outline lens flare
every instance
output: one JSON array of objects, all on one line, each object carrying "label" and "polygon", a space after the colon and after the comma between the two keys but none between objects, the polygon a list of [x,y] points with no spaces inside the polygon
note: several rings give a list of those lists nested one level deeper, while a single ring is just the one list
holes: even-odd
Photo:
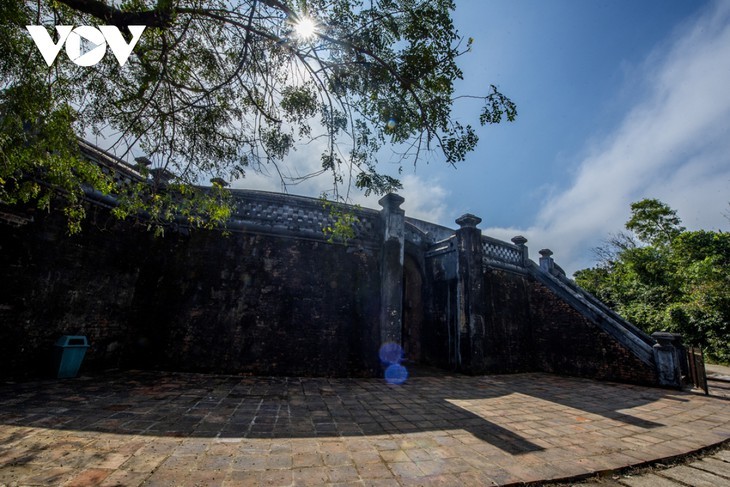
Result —
[{"label": "lens flare", "polygon": [[312,18],[304,16],[297,21],[294,27],[295,32],[298,37],[303,40],[308,40],[315,36],[318,30],[316,22]]},{"label": "lens flare", "polygon": [[403,366],[399,364],[391,364],[385,371],[385,379],[387,383],[392,384],[398,385],[402,384],[406,381],[408,377],[408,373],[407,369]]},{"label": "lens flare", "polygon": [[381,347],[379,351],[379,356],[382,363],[386,368],[384,373],[384,377],[387,383],[398,385],[402,384],[408,379],[408,371],[401,363],[404,357],[404,353],[403,349],[399,344],[392,342],[386,342]]},{"label": "lens flare", "polygon": [[385,342],[381,347],[379,352],[379,356],[382,363],[387,365],[394,364],[398,364],[402,361],[403,357],[403,351],[402,347],[398,344],[393,342]]}]

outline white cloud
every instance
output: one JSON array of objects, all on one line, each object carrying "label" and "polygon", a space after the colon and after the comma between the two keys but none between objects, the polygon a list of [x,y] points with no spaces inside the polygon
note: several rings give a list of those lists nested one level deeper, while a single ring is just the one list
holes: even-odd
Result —
[{"label": "white cloud", "polygon": [[[407,174],[400,179],[404,187],[397,193],[405,199],[402,206],[407,216],[450,227],[454,227],[453,221],[449,222],[447,218],[451,216],[446,203],[449,193],[438,179],[424,179],[414,174]],[[378,209],[382,208],[377,204],[379,197],[365,197],[360,194],[354,197],[354,202],[363,206]]]},{"label": "white cloud", "polygon": [[659,198],[677,210],[688,228],[727,229],[727,220],[722,216],[730,199],[730,3],[718,2],[693,24],[682,30],[676,40],[653,53],[642,68],[648,89],[638,104],[627,109],[627,115],[613,132],[596,138],[599,142],[589,147],[569,188],[550,195],[536,219],[536,225],[521,232],[510,229],[486,229],[484,233],[504,237],[521,233],[531,239],[534,259],[537,248],[550,247],[555,253],[555,258],[569,273],[592,264],[591,248],[612,232],[620,230],[628,218],[630,203],[648,197]]},{"label": "white cloud", "polygon": [[[400,179],[404,187],[398,193],[405,198],[404,208],[408,216],[454,227],[453,221],[441,221],[446,217],[451,215],[447,210],[446,202],[449,193],[438,179],[425,179],[415,174],[407,174]],[[298,184],[291,184],[286,187],[282,186],[281,179],[276,168],[270,165],[263,165],[260,171],[249,171],[244,179],[234,181],[231,187],[277,192],[285,191],[291,194],[314,197],[319,197],[324,191],[332,190],[332,176],[329,172],[304,180]],[[321,169],[320,156],[323,148],[315,143],[301,147],[290,154],[285,163],[279,166],[279,170],[287,177],[296,177],[317,172]],[[351,187],[350,198],[352,203],[379,210],[379,196],[371,195],[367,197],[357,188]],[[343,184],[340,190],[346,190]]]},{"label": "white cloud", "polygon": [[[287,191],[293,194],[318,197],[323,191],[331,188],[331,177],[327,174],[307,179],[303,179],[295,185],[292,181],[293,178],[301,178],[321,170],[321,158],[322,148],[320,144],[313,143],[308,145],[302,145],[290,152],[284,163],[279,164],[278,168],[272,164],[262,164],[260,168],[249,168],[244,178],[232,182],[232,187],[277,192]],[[282,175],[287,181],[287,186],[282,185]]]},{"label": "white cloud", "polygon": [[407,215],[416,218],[450,227],[455,227],[453,220],[449,222],[449,217],[453,216],[446,203],[450,192],[442,186],[438,179],[424,179],[414,174],[409,174],[402,178],[403,185],[403,189],[400,193],[405,199],[403,206]]}]

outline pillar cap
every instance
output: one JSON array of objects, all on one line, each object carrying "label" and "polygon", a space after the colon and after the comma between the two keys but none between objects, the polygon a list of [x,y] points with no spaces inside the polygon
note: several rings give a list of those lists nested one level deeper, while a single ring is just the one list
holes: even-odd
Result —
[{"label": "pillar cap", "polygon": [[476,228],[476,224],[477,225],[482,222],[482,219],[472,214],[467,213],[456,219],[455,222],[462,228]]},{"label": "pillar cap", "polygon": [[520,246],[524,246],[527,242],[528,240],[523,236],[519,235],[514,237],[511,240],[514,244]]},{"label": "pillar cap", "polygon": [[218,185],[222,187],[226,187],[230,185],[228,182],[223,179],[219,177],[215,177],[210,179],[210,182],[215,185]]},{"label": "pillar cap", "polygon": [[400,205],[406,200],[399,195],[395,193],[388,193],[377,202],[385,209],[390,210],[394,210],[399,209]]},{"label": "pillar cap", "polygon": [[543,249],[539,251],[539,254],[544,258],[548,258],[553,255],[553,252],[549,249]]},{"label": "pillar cap", "polygon": [[665,346],[670,345],[674,345],[674,343],[681,343],[682,339],[682,335],[680,334],[668,332],[655,332],[650,335],[657,341],[659,345]]},{"label": "pillar cap", "polygon": [[154,168],[149,171],[155,182],[159,184],[165,185],[176,176],[174,173],[165,168]]}]

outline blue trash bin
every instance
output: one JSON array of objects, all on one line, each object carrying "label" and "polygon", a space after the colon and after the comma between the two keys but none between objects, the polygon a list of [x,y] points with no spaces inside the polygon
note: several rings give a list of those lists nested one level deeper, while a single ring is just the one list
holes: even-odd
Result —
[{"label": "blue trash bin", "polygon": [[76,377],[86,352],[89,347],[86,336],[80,336],[64,335],[59,338],[55,344],[57,361],[57,378],[71,378]]}]

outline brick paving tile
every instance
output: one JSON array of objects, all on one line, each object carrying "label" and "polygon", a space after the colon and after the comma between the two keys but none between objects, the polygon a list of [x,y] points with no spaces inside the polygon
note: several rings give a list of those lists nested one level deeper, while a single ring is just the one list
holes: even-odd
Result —
[{"label": "brick paving tile", "polygon": [[260,474],[260,484],[265,486],[280,487],[292,485],[293,477],[291,469],[283,469],[281,470],[271,470],[265,471]]},{"label": "brick paving tile", "polygon": [[115,452],[103,451],[95,454],[95,458],[89,464],[94,466],[95,468],[116,470],[127,461],[130,459],[130,455]]},{"label": "brick paving tile", "polygon": [[363,480],[361,485],[364,487],[400,487],[401,485],[394,479],[372,479],[370,480]]},{"label": "brick paving tile", "polygon": [[730,486],[730,463],[714,458],[705,458],[699,461],[688,464],[691,467],[702,470],[727,479],[726,481]]},{"label": "brick paving tile", "polygon": [[97,486],[113,473],[113,470],[107,469],[88,469],[82,471],[64,484],[71,487],[86,487]]},{"label": "brick paving tile", "polygon": [[141,485],[145,487],[177,487],[177,485],[182,484],[185,477],[174,471],[158,471],[150,475],[148,474],[146,479]]},{"label": "brick paving tile", "polygon": [[581,477],[591,474],[596,471],[589,462],[582,460],[574,460],[570,461],[559,461],[549,464],[556,469],[556,472],[561,472],[562,478]]},{"label": "brick paving tile", "polygon": [[620,485],[631,487],[683,487],[681,484],[670,479],[662,477],[652,473],[647,473],[639,476],[623,478],[619,480]]},{"label": "brick paving tile", "polygon": [[[628,463],[629,465],[638,464],[642,464],[656,459],[657,457],[650,449],[638,448],[633,449],[626,449],[621,451],[621,453],[633,459]],[[695,449],[688,449],[685,451],[692,451]]]},{"label": "brick paving tile", "polygon": [[328,476],[331,483],[337,483],[357,481],[359,478],[359,474],[357,469],[353,466],[336,466],[334,467],[328,467],[327,470]]},{"label": "brick paving tile", "polygon": [[140,454],[142,455],[135,455],[129,458],[125,463],[121,465],[120,469],[136,472],[141,472],[152,473],[167,457],[164,455]]},{"label": "brick paving tile", "polygon": [[380,452],[380,455],[384,461],[389,463],[404,462],[409,462],[410,459],[405,451],[399,450],[385,450]]},{"label": "brick paving tile", "polygon": [[454,471],[447,468],[449,462],[439,459],[437,460],[431,460],[416,462],[420,470],[426,475],[436,475],[448,473],[457,473],[460,471],[458,469]]},{"label": "brick paving tile", "polygon": [[405,487],[413,486],[414,487],[423,486],[432,487],[430,486],[436,487],[440,486],[451,487],[459,484],[459,480],[456,476],[448,474],[441,475],[428,475],[413,479],[409,478],[405,478],[401,480],[401,484]]},{"label": "brick paving tile", "polygon": [[266,469],[289,469],[293,466],[292,456],[285,454],[272,454],[267,455],[265,459],[265,463]]},{"label": "brick paving tile", "polygon": [[623,484],[621,484],[612,479],[606,478],[600,478],[596,480],[589,480],[578,484],[582,487],[627,487]]},{"label": "brick paving tile", "polygon": [[[523,481],[558,479],[598,471],[606,471],[689,452],[730,438],[730,411],[725,400],[692,393],[606,383],[534,373],[505,376],[470,377],[451,375],[415,377],[399,387],[374,379],[261,378],[132,371],[67,381],[44,381],[0,385],[0,485],[45,485],[82,484],[110,486],[213,485],[500,485]],[[730,462],[722,451],[698,465],[700,474],[721,474],[719,462]]]},{"label": "brick paving tile", "polygon": [[400,462],[388,464],[388,467],[393,473],[397,479],[412,479],[419,478],[424,476],[423,472],[418,468],[417,464],[410,462]]},{"label": "brick paving tile", "polygon": [[726,449],[718,452],[711,456],[711,458],[713,458],[721,460],[730,463],[730,449]]},{"label": "brick paving tile", "polygon": [[149,475],[140,473],[120,470],[116,470],[103,480],[99,485],[99,487],[137,487],[143,484],[143,483]]},{"label": "brick paving tile", "polygon": [[240,456],[234,459],[231,464],[231,470],[257,471],[263,471],[267,469],[266,458],[264,455],[253,455]]},{"label": "brick paving tile", "polygon": [[379,463],[381,460],[381,458],[377,451],[372,449],[370,450],[361,450],[355,451],[350,454],[353,462],[356,466],[360,466],[368,464]]},{"label": "brick paving tile", "polygon": [[659,475],[670,479],[679,481],[694,487],[716,487],[729,484],[727,479],[707,472],[684,465],[681,465],[659,472]]},{"label": "brick paving tile", "polygon": [[303,468],[310,467],[323,466],[324,464],[320,454],[315,452],[305,452],[303,453],[295,453],[292,457],[292,466],[295,468]]},{"label": "brick paving tile", "polygon": [[483,471],[472,471],[456,474],[458,480],[460,485],[485,486],[493,486],[509,484],[520,482],[520,479],[509,472],[496,468]]},{"label": "brick paving tile", "polygon": [[601,479],[599,480],[594,480],[581,483],[581,487],[625,487],[625,485],[610,479]]},{"label": "brick paving tile", "polygon": [[74,470],[70,468],[58,467],[52,467],[48,468],[42,468],[34,471],[30,477],[21,480],[16,483],[22,485],[62,485],[74,476]]},{"label": "brick paving tile", "polygon": [[208,453],[196,459],[193,470],[206,471],[226,471],[230,469],[234,459],[229,456],[220,456],[212,455]]},{"label": "brick paving tile", "polygon": [[223,485],[227,487],[239,487],[258,486],[260,473],[248,471],[232,471],[227,473],[225,480],[223,481]]},{"label": "brick paving tile", "polygon": [[418,448],[414,448],[410,449],[404,451],[407,456],[411,461],[419,463],[433,459],[433,454],[427,450]]},{"label": "brick paving tile", "polygon": [[381,463],[375,463],[371,464],[368,464],[357,467],[358,472],[361,479],[365,480],[380,479],[385,479],[392,478],[392,474],[385,464]]},{"label": "brick paving tile", "polygon": [[549,467],[544,467],[536,465],[526,466],[518,464],[500,465],[500,467],[518,479],[518,481],[525,483],[530,482],[537,482],[545,478],[546,469],[552,473],[549,469]]},{"label": "brick paving tile", "polygon": [[325,485],[329,480],[328,469],[324,467],[312,467],[308,468],[294,468],[291,472],[294,485],[310,486],[311,485]]},{"label": "brick paving tile", "polygon": [[222,487],[226,481],[225,477],[225,473],[217,472],[194,472],[184,478],[180,484],[180,487]]},{"label": "brick paving tile", "polygon": [[[449,473],[461,473],[466,472],[473,469],[472,465],[463,459],[459,458],[450,458],[446,459],[443,459],[443,471]],[[490,463],[488,459],[485,459],[486,464],[491,465],[494,463]]]}]

